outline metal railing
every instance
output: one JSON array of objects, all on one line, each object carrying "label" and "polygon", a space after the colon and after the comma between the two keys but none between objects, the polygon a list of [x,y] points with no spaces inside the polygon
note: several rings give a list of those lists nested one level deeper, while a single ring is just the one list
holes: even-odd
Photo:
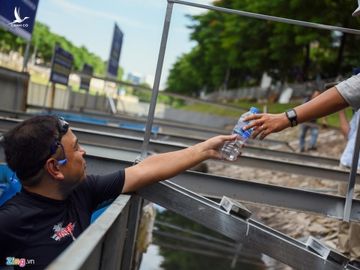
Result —
[{"label": "metal railing", "polygon": [[132,269],[134,261],[135,247],[135,239],[137,231],[136,221],[138,220],[140,198],[136,196],[124,195],[120,195],[105,211],[95,222],[82,233],[78,239],[74,242],[56,259],[45,269],[52,270],[78,270],[85,269],[90,270],[127,269]]}]

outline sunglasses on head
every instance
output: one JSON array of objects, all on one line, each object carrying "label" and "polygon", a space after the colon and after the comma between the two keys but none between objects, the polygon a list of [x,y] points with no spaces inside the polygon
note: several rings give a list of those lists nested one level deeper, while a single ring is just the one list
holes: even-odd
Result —
[{"label": "sunglasses on head", "polygon": [[62,136],[66,134],[69,128],[69,123],[65,121],[61,116],[60,118],[59,116],[57,125],[59,133],[58,137],[55,139],[53,143],[50,147],[50,154],[47,158],[46,160],[52,156],[54,154],[55,154],[58,148],[61,147],[64,157],[64,159],[57,160],[60,165],[63,165],[67,163],[67,159],[66,158],[64,148],[62,144],[61,145],[61,140]]},{"label": "sunglasses on head", "polygon": [[58,127],[60,138],[60,140],[62,136],[67,133],[67,132],[69,128],[69,123],[66,121],[65,121],[63,117],[59,117],[58,120]]}]

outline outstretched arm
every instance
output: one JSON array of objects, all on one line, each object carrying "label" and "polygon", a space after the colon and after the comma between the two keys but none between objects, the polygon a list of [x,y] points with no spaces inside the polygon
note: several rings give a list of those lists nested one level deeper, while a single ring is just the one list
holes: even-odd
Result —
[{"label": "outstretched arm", "polygon": [[123,191],[124,193],[134,191],[146,185],[163,180],[168,179],[183,171],[188,169],[207,159],[213,158],[220,159],[221,155],[219,150],[226,141],[230,141],[235,139],[237,135],[223,135],[211,138],[203,142],[182,150],[171,152],[154,155],[147,158],[143,161],[129,168],[125,169],[125,181]]},{"label": "outstretched arm", "polygon": [[[298,123],[301,123],[330,114],[345,108],[349,105],[334,86],[320,95],[306,103],[305,103],[294,108],[297,114],[297,119]],[[244,129],[254,128],[253,138],[258,136],[261,140],[271,133],[278,132],[288,127],[290,127],[290,123],[284,112],[280,114],[255,114],[250,116],[245,119],[247,121],[254,121]]]}]

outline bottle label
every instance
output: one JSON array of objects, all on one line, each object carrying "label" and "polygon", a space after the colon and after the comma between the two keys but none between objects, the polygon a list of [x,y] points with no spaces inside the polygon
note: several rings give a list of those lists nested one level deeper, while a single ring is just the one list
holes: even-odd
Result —
[{"label": "bottle label", "polygon": [[242,128],[243,127],[238,127],[240,128],[235,128],[233,132],[234,133],[238,134],[239,135],[245,139],[248,139],[251,135],[251,131],[249,130],[244,131]]}]

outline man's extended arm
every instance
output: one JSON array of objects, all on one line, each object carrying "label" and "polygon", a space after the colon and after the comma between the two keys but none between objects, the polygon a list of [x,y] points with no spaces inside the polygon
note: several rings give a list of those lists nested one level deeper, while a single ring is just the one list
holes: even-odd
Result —
[{"label": "man's extended arm", "polygon": [[207,159],[212,158],[220,159],[221,155],[219,151],[224,142],[233,140],[237,137],[233,135],[224,136],[217,136],[203,142],[182,150],[171,152],[154,155],[147,158],[143,161],[129,168],[125,169],[125,182],[123,190],[124,193],[134,191],[146,185],[163,180],[168,179],[185,170],[190,168]]}]

